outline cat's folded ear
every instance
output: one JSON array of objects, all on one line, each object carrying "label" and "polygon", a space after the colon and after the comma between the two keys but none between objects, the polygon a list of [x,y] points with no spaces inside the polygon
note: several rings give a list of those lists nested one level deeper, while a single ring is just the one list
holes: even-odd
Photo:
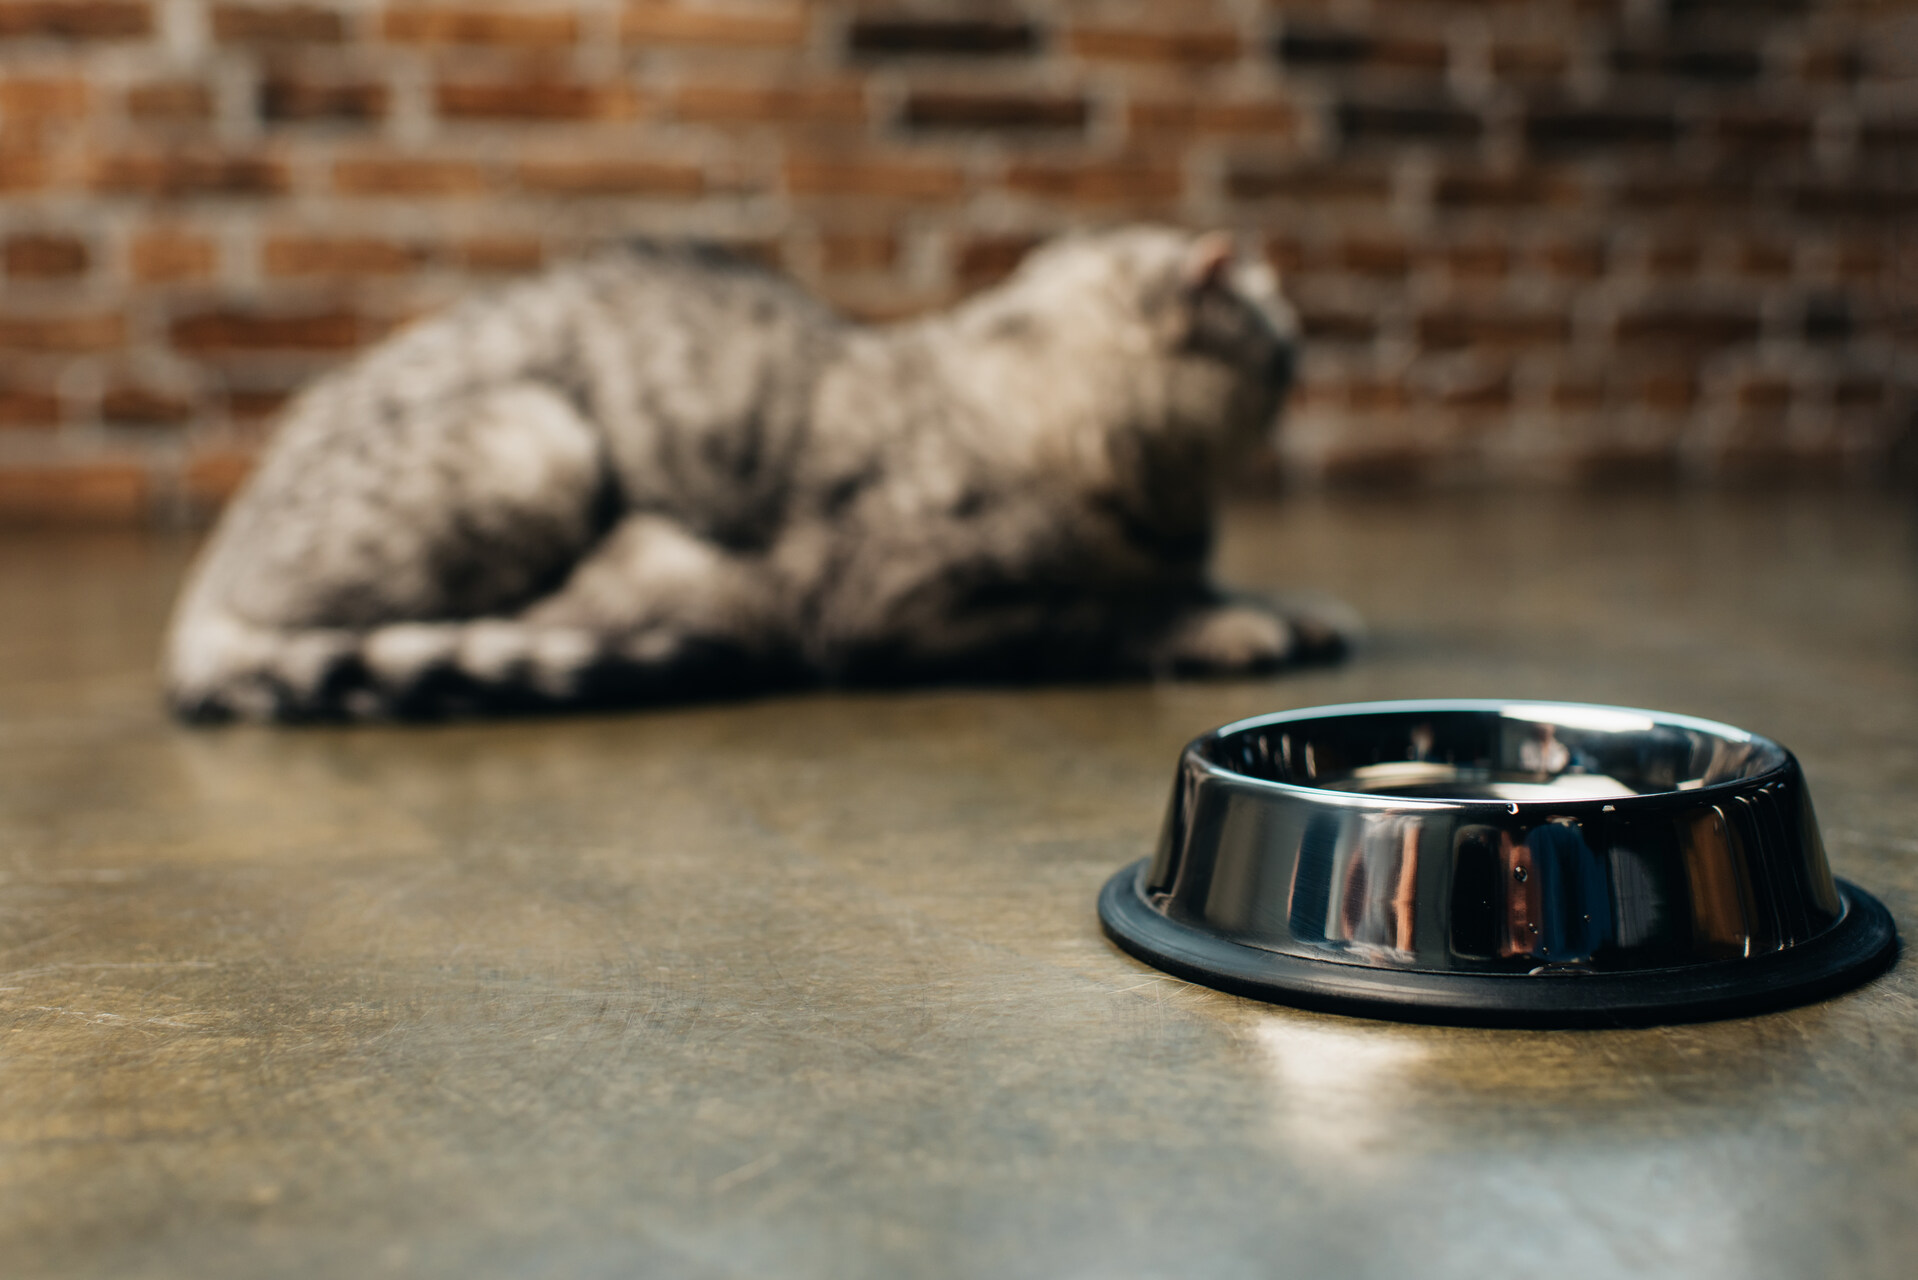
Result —
[{"label": "cat's folded ear", "polygon": [[1185,289],[1194,293],[1223,286],[1237,254],[1236,238],[1230,231],[1215,230],[1203,233],[1194,238],[1187,251],[1181,274]]},{"label": "cat's folded ear", "polygon": [[1231,272],[1237,257],[1236,237],[1228,231],[1209,231],[1192,237],[1178,263],[1176,286],[1162,295],[1155,326],[1161,339],[1168,347],[1178,347],[1188,342],[1197,323],[1203,297],[1208,294],[1229,289]]}]

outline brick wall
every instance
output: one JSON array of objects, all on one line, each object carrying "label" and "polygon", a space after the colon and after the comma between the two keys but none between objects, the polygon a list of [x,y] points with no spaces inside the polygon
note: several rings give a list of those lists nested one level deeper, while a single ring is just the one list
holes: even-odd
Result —
[{"label": "brick wall", "polygon": [[851,311],[883,319],[946,303],[1005,273],[1034,239],[1075,224],[1148,217],[1255,232],[1284,271],[1311,335],[1304,382],[1282,450],[1285,475],[1303,482],[1871,473],[1885,469],[1911,421],[1918,315],[1918,4],[1908,0],[1368,0],[982,4],[776,0],[0,0],[0,515],[116,521],[204,516],[232,489],[289,389],[451,295],[626,232],[698,233],[777,260]]}]

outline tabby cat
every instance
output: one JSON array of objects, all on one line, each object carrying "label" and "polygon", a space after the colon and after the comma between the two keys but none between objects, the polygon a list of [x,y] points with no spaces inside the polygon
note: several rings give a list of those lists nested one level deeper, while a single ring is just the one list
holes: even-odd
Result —
[{"label": "tabby cat", "polygon": [[852,682],[1246,672],[1338,651],[1340,630],[1212,587],[1205,572],[1217,478],[1269,429],[1293,373],[1295,322],[1265,264],[1238,259],[1229,236],[1138,227],[1064,237],[1036,251],[1006,283],[935,317],[885,327],[851,324],[776,274],[707,249],[638,244],[587,259],[422,321],[312,387],[290,405],[265,457],[212,536],[177,607],[164,668],[171,702],[188,719],[366,717],[707,695],[800,680]]}]

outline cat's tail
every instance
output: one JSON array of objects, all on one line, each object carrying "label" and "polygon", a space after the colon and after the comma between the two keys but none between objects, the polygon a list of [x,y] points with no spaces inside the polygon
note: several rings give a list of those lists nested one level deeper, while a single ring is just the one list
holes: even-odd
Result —
[{"label": "cat's tail", "polygon": [[580,699],[608,658],[598,638],[585,631],[493,618],[465,621],[391,624],[363,631],[330,628],[280,629],[259,626],[224,612],[212,611],[183,617],[170,638],[163,671],[169,705],[177,716],[192,722],[381,719],[484,709],[558,705]]}]

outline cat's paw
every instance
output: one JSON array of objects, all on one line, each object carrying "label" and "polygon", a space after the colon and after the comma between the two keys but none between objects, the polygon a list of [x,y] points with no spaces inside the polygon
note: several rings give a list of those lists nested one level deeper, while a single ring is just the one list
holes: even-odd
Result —
[{"label": "cat's paw", "polygon": [[1229,603],[1191,613],[1177,621],[1156,643],[1151,662],[1156,671],[1177,675],[1229,675],[1272,670],[1293,660],[1301,642],[1292,624],[1269,608],[1249,603]]},{"label": "cat's paw", "polygon": [[1301,664],[1335,662],[1347,656],[1361,642],[1366,628],[1359,615],[1347,605],[1335,599],[1315,597],[1310,599],[1287,597],[1275,602],[1274,606],[1287,620],[1292,630],[1295,644],[1289,661]]},{"label": "cat's paw", "polygon": [[1364,626],[1356,613],[1342,603],[1326,598],[1268,600],[1260,597],[1239,597],[1184,615],[1156,639],[1149,662],[1154,671],[1180,675],[1228,675],[1263,672],[1286,666],[1337,661],[1347,655],[1363,636]]}]

